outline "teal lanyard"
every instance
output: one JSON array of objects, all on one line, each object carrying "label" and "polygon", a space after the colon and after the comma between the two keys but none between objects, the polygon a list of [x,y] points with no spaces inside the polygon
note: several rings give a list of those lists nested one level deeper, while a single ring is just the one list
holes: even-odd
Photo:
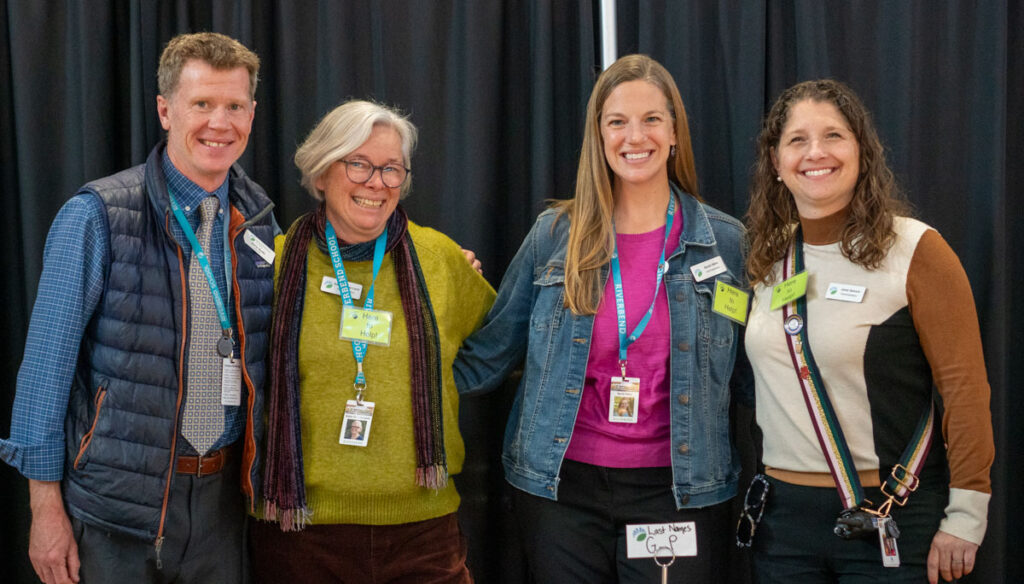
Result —
[{"label": "teal lanyard", "polygon": [[[327,244],[344,306],[354,306],[342,258],[333,226],[327,220],[325,232]],[[372,280],[367,292],[363,308],[367,310],[372,310],[374,301],[374,285],[384,258],[387,239],[387,228],[375,240],[372,274]],[[357,373],[353,384],[360,397],[366,386],[366,378],[362,367],[367,349],[367,343],[359,341],[351,341],[353,354],[357,364]]]},{"label": "teal lanyard", "polygon": [[208,283],[221,325],[224,337],[231,338],[231,322],[225,304],[220,293],[219,288],[208,259],[182,209],[173,195],[169,195],[171,207],[176,219],[189,241]]},{"label": "teal lanyard", "polygon": [[676,208],[674,195],[670,195],[670,200],[667,209],[664,240],[658,263],[654,296],[651,305],[632,333],[627,336],[627,328],[621,272],[618,258],[617,245],[613,250],[611,261],[618,325],[619,349],[619,364],[622,371],[622,376],[625,377],[628,347],[642,335],[655,309],[655,304],[665,271],[665,252],[673,225]]}]

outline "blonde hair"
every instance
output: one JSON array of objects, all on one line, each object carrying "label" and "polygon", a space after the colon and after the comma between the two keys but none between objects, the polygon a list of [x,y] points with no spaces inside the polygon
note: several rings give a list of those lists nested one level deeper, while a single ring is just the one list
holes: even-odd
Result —
[{"label": "blonde hair", "polygon": [[664,67],[647,55],[622,56],[598,77],[589,99],[574,198],[554,204],[559,210],[559,219],[566,216],[570,223],[565,264],[565,305],[578,315],[588,315],[597,313],[602,294],[601,268],[610,261],[614,247],[614,230],[612,219],[614,200],[611,178],[612,172],[605,156],[600,125],[603,106],[614,89],[624,82],[643,80],[660,89],[666,98],[666,105],[674,121],[673,128],[676,140],[676,152],[667,161],[668,179],[699,201],[698,183],[686,112],[678,89],[672,77]]},{"label": "blonde hair", "polygon": [[[405,167],[411,167],[410,161],[417,139],[417,129],[400,111],[384,105],[364,100],[350,100],[338,106],[320,120],[296,152],[293,160],[302,174],[301,183],[317,201],[324,201],[324,193],[316,187],[316,183],[322,174],[335,162],[347,156],[365,143],[376,125],[392,127],[399,134]],[[401,197],[405,197],[411,188],[412,178],[411,174],[401,186]]]}]

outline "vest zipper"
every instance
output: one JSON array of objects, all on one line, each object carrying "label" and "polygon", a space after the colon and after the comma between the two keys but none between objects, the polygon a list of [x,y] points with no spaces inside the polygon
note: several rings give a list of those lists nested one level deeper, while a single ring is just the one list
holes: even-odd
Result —
[{"label": "vest zipper", "polygon": [[243,381],[247,387],[246,421],[243,439],[242,457],[240,473],[242,490],[249,500],[250,511],[255,511],[256,500],[251,472],[256,452],[256,448],[253,425],[254,419],[255,392],[246,366],[246,342],[244,322],[242,317],[241,292],[237,277],[237,258],[236,241],[243,228],[253,223],[272,209],[274,204],[270,204],[256,216],[249,220],[231,227],[231,223],[237,218],[245,219],[232,205],[231,216],[229,223],[229,241],[232,263],[230,267],[231,283],[234,294],[234,301],[237,320],[236,327],[240,353],[239,358]]}]

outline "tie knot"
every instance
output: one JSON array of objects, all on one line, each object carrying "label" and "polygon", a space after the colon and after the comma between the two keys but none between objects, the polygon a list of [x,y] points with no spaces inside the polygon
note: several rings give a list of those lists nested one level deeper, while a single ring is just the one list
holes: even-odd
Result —
[{"label": "tie knot", "polygon": [[206,223],[212,223],[216,216],[219,206],[219,199],[215,196],[210,196],[201,201],[200,212],[201,222]]}]

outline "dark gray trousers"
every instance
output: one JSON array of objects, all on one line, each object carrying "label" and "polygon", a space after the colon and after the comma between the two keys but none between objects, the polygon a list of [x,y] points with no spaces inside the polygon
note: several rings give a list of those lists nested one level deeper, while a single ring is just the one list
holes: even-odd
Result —
[{"label": "dark gray trousers", "polygon": [[197,478],[191,475],[176,474],[172,481],[165,522],[164,541],[159,555],[162,567],[158,568],[155,541],[143,540],[90,525],[72,516],[72,524],[81,562],[81,584],[100,584],[116,582],[163,584],[207,583],[228,584],[244,584],[248,582],[248,558],[246,536],[246,515],[239,487],[239,462],[236,457],[218,473]]}]

